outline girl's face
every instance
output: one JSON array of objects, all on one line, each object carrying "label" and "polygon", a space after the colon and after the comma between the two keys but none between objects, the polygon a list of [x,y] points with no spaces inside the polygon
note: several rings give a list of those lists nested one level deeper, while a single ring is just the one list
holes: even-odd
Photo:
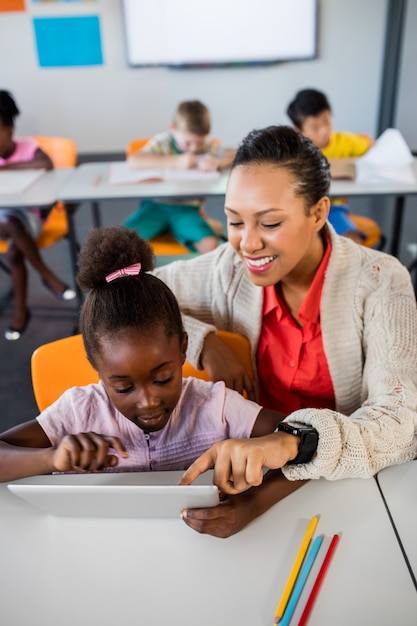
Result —
[{"label": "girl's face", "polygon": [[187,337],[185,332],[181,342],[177,335],[168,338],[160,325],[144,333],[129,329],[117,337],[105,337],[101,342],[101,351],[95,358],[95,366],[111,401],[118,411],[144,431],[149,432],[159,431],[165,427],[180,397],[182,388],[182,365],[186,359]]},{"label": "girl's face", "polygon": [[228,224],[228,239],[244,263],[250,280],[256,285],[265,287],[285,280],[301,283],[308,282],[320,262],[323,252],[323,246],[319,232],[326,222],[330,203],[328,198],[324,197],[310,209],[310,214],[306,215],[303,198],[294,194],[294,176],[286,169],[267,164],[251,164],[235,167],[231,172],[226,193],[225,208]]}]

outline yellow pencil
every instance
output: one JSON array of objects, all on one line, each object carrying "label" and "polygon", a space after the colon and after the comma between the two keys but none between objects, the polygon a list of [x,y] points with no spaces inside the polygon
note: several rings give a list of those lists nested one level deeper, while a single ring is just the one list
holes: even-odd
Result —
[{"label": "yellow pencil", "polygon": [[318,521],[318,516],[313,516],[310,521],[302,542],[287,582],[275,614],[274,624],[278,624],[282,617],[293,588],[311,539]]}]

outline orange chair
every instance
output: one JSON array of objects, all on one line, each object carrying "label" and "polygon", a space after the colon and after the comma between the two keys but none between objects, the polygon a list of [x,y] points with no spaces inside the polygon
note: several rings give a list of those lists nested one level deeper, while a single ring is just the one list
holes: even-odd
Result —
[{"label": "orange chair", "polygon": [[[39,144],[43,151],[49,155],[55,168],[72,167],[77,164],[77,154],[75,142],[69,138],[43,136],[34,138]],[[40,249],[52,246],[68,236],[68,227],[64,203],[58,201],[50,211],[40,234],[37,239],[37,244]],[[7,251],[7,241],[0,241],[0,254],[5,254]],[[9,273],[7,265],[0,261],[1,267]]]},{"label": "orange chair", "polygon": [[[98,382],[98,375],[87,359],[82,338],[79,334],[60,339],[40,346],[33,353],[31,359],[31,368],[32,384],[35,398],[39,411],[42,411],[59,398],[66,389],[75,386],[81,386]],[[250,344],[246,337],[238,334],[225,331],[218,331],[219,337],[232,349],[236,352],[248,369],[252,371]],[[203,370],[197,370],[186,362],[183,367],[183,377],[193,376],[204,379],[209,380],[207,373]]]}]

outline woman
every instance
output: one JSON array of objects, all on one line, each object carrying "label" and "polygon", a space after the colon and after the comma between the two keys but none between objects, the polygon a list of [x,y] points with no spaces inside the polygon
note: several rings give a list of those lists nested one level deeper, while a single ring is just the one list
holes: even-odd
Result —
[{"label": "woman", "polygon": [[[384,467],[414,459],[417,446],[417,345],[417,321],[415,297],[407,270],[392,256],[364,247],[337,235],[328,223],[330,174],[327,161],[311,141],[287,126],[275,126],[251,132],[243,141],[233,163],[225,199],[229,242],[206,255],[184,262],[176,262],[158,269],[156,274],[172,288],[180,304],[189,336],[188,360],[205,368],[214,380],[224,379],[227,385],[256,398],[263,406],[283,412],[292,426],[296,452],[290,450],[281,432],[260,439],[253,448],[245,441],[217,444],[188,471],[183,482],[190,482],[207,464],[215,466],[215,480],[223,490],[233,493],[262,480],[261,467],[281,467],[289,480],[325,477],[329,479],[372,476]],[[258,378],[253,382],[231,351],[216,337],[216,328],[243,333],[250,339]]]}]

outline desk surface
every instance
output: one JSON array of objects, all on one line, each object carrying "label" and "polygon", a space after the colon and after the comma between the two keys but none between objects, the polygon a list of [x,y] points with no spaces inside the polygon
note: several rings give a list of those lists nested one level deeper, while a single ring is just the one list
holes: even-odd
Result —
[{"label": "desk surface", "polygon": [[59,199],[69,202],[74,202],[111,199],[169,197],[191,197],[224,195],[228,177],[228,173],[224,173],[217,179],[210,178],[206,180],[186,181],[175,181],[147,182],[132,184],[124,184],[112,185],[108,183],[110,163],[106,162],[83,163],[75,169],[72,175],[62,187],[59,193]]},{"label": "desk surface", "polygon": [[59,191],[67,179],[69,179],[75,168],[61,168],[45,172],[40,178],[26,189],[23,193],[10,195],[6,195],[0,194],[0,207],[17,207],[21,208],[30,207],[45,207],[55,203],[57,201]]},{"label": "desk surface", "polygon": [[390,467],[385,469],[378,473],[377,479],[391,515],[406,554],[415,577],[417,580],[417,460],[409,463]]},{"label": "desk surface", "polygon": [[[110,185],[108,181],[110,164],[106,162],[93,162],[82,164],[75,169],[72,176],[68,178],[59,191],[58,199],[70,202],[141,197],[177,197],[220,196],[225,194],[229,173],[225,172],[217,180],[209,179],[205,181],[192,181],[174,182],[170,181],[117,185]],[[390,181],[384,183],[360,184],[350,180],[333,180],[331,184],[330,195],[334,196],[373,195],[402,195],[417,194],[417,159],[414,159],[413,168],[415,175],[415,180],[414,184]]]},{"label": "desk surface", "polygon": [[316,533],[328,536],[340,531],[341,538],[309,621],[309,626],[349,626],[363,624],[414,626],[417,612],[417,596],[375,481],[355,479],[331,482],[322,480],[310,482],[275,506],[235,536],[222,540],[196,533],[179,520],[89,519],[47,518],[8,491],[6,485],[0,485],[0,550],[3,565],[0,569],[1,609],[2,621],[9,626],[40,623],[44,626],[72,626],[76,623],[109,626],[122,622],[124,626],[174,624],[190,626],[271,626],[276,608],[311,515],[320,515]]}]

